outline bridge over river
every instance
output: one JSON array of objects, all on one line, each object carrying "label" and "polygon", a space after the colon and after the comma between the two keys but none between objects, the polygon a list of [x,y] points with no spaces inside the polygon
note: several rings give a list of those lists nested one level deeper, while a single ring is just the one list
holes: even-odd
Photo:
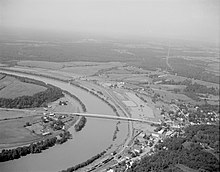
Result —
[{"label": "bridge over river", "polygon": [[60,112],[56,112],[54,113],[61,114],[70,114],[78,116],[83,116],[87,117],[100,118],[106,119],[117,120],[134,121],[135,122],[147,123],[152,124],[152,123],[155,124],[160,124],[160,122],[157,122],[149,120],[134,118],[127,117],[115,116],[111,115],[99,114],[81,113],[76,113]]},{"label": "bridge over river", "polygon": [[[144,123],[153,124],[160,124],[160,122],[158,122],[150,120],[141,119],[129,117],[115,116],[111,115],[99,114],[83,113],[69,112],[65,112],[53,111],[55,112],[51,112],[52,113],[64,115],[67,114],[71,115],[82,116],[96,118],[100,118],[114,120],[118,120],[131,121]],[[0,108],[0,110],[11,111],[29,112],[36,113],[43,113],[41,114],[45,113],[45,111],[35,110],[19,109],[12,109],[4,108]],[[50,113],[50,112],[46,112],[49,113]]]}]

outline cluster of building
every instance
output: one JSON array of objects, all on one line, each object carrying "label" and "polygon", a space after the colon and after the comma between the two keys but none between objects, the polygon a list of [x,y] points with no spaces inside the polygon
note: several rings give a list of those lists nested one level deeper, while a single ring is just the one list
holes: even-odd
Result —
[{"label": "cluster of building", "polygon": [[[121,167],[125,171],[132,166],[133,163],[141,158],[142,156],[155,154],[154,153],[155,149],[154,147],[157,143],[161,142],[165,139],[171,137],[175,135],[182,135],[184,132],[184,127],[188,125],[197,125],[202,123],[205,124],[211,124],[215,123],[219,121],[219,115],[217,112],[210,110],[206,111],[202,110],[202,107],[197,106],[193,107],[192,105],[190,106],[183,103],[183,104],[179,105],[173,104],[171,106],[171,110],[168,112],[162,111],[162,115],[164,118],[164,120],[160,122],[162,123],[157,125],[155,131],[154,129],[154,133],[148,134],[141,132],[135,139],[132,146],[128,148],[127,153],[125,153],[122,157],[121,155],[118,159],[119,164],[122,164]],[[195,111],[203,116],[203,118],[195,116],[195,118],[190,119],[190,114],[195,114]],[[113,168],[112,168],[108,170],[112,172],[116,171],[118,171]],[[165,146],[164,149],[168,149]]]},{"label": "cluster of building", "polygon": [[122,88],[123,87],[125,83],[123,82],[103,82],[105,83],[100,83],[103,87],[116,88]]},{"label": "cluster of building", "polygon": [[44,113],[44,114],[41,119],[42,119],[42,124],[44,129],[42,130],[42,134],[43,136],[51,134],[51,131],[54,130],[65,130],[65,125],[63,121],[62,120],[66,118],[66,115],[58,115],[54,113],[50,112],[48,113]]},{"label": "cluster of building", "polygon": [[201,108],[203,107],[188,105],[184,104],[178,105],[174,104],[170,105],[173,107],[171,111],[167,112],[165,112],[163,111],[161,115],[164,117],[164,122],[174,127],[177,126],[180,128],[185,126],[188,125],[194,125],[205,124],[209,125],[218,123],[219,121],[219,113],[211,109],[205,111]]}]

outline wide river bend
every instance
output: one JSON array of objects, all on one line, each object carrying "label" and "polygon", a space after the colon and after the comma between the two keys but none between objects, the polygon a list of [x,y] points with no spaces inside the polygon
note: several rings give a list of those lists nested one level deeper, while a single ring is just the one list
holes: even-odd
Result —
[{"label": "wide river bend", "polygon": [[[109,120],[92,118],[87,118],[87,122],[84,128],[80,132],[76,133],[73,127],[68,130],[73,134],[74,138],[61,145],[57,145],[54,147],[48,149],[39,154],[31,154],[16,160],[5,162],[0,163],[0,172],[50,172],[59,171],[75,165],[79,163],[83,162],[95,155],[103,151],[113,143],[112,138],[116,125],[117,121],[113,121]],[[116,115],[109,106],[98,98],[87,92],[81,89],[70,84],[55,80],[42,77],[29,75],[25,74],[20,74],[12,72],[4,72],[7,73],[15,74],[19,76],[30,77],[34,79],[43,81],[43,82],[51,84],[69,92],[77,96],[86,106],[88,113],[95,113],[99,114]],[[128,131],[128,122],[121,122],[119,126],[119,131],[117,134],[117,139],[113,142],[117,145],[124,143],[123,142],[126,138]]]}]

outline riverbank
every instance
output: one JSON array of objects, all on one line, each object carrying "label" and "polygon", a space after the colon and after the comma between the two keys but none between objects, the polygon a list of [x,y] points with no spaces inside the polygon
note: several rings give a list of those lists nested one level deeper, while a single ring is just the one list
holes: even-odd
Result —
[{"label": "riverbank", "polygon": [[[79,160],[77,156],[78,161],[76,162],[82,162],[89,158],[93,153],[93,155],[100,151],[101,148],[106,145],[110,145],[112,141],[112,135],[114,127],[113,128],[111,122],[106,121],[99,119],[101,120],[95,120],[89,119],[88,127],[87,125],[80,135],[80,138],[76,140],[78,141],[68,143],[72,145],[74,144],[76,146],[71,146],[71,149],[73,149],[74,155],[73,154],[75,160],[76,155],[79,150],[81,155],[86,158],[81,158]],[[76,95],[80,95],[77,93],[80,93],[83,102],[86,102],[86,105],[88,105],[89,112],[94,113],[100,113],[98,114],[106,113],[110,114],[112,113],[109,108],[108,105],[101,103],[99,99],[95,98],[96,96],[88,95],[91,93],[86,93],[78,90],[79,89],[74,88],[74,90],[77,90]],[[56,83],[56,86],[62,87],[68,91],[73,90],[73,86],[62,80],[63,83],[56,82],[55,80],[43,79],[38,77],[34,77],[34,78],[41,79],[45,82],[49,82]],[[119,137],[118,136],[115,142],[117,143],[120,139],[120,145],[122,144],[121,141],[123,138],[126,140],[127,131],[127,123],[123,123],[121,125],[120,123],[120,128]],[[83,149],[84,149],[89,146],[85,144],[90,142],[89,151],[87,148],[85,153],[81,152],[79,148],[78,149],[79,145],[84,147]],[[44,153],[44,157],[51,156],[49,155],[54,153],[52,153],[45,155]],[[69,162],[67,159],[66,162],[61,165],[62,166],[63,166]],[[94,138],[100,138],[99,140],[91,139],[91,137]],[[85,142],[85,137],[89,139],[89,141]],[[108,136],[109,134],[111,135],[111,139],[110,140]],[[38,161],[40,161],[43,165],[43,163],[39,158]],[[92,154],[88,154],[88,152],[93,152]],[[24,161],[30,161],[25,158]],[[47,165],[45,163],[44,167],[45,169]],[[61,157],[65,157],[64,153]],[[95,108],[94,110],[94,107],[101,107],[99,108]],[[71,152],[66,153],[69,155]],[[29,74],[25,74],[26,77]],[[99,141],[99,144],[97,144],[97,141]],[[57,156],[56,159],[60,159]],[[76,164],[72,162],[71,164]],[[67,166],[65,167],[69,166],[71,165],[65,165]],[[29,164],[33,164],[31,163],[29,162]],[[83,97],[85,96],[86,98]],[[94,123],[93,125],[91,124]],[[95,128],[93,127],[96,126]],[[84,140],[83,142],[81,141]],[[101,145],[100,143],[101,140]],[[92,147],[93,149],[90,148]],[[35,159],[38,157],[34,158]]]},{"label": "riverbank", "polygon": [[[45,123],[52,120],[55,122],[59,119],[54,117],[46,116],[45,115],[53,112],[44,112],[36,111],[36,108],[31,107],[31,110],[28,109],[23,112],[19,109],[17,109],[20,116],[16,115],[16,118],[11,118],[4,114],[5,118],[0,121],[1,125],[1,131],[8,135],[15,135],[10,139],[7,135],[7,140],[4,140],[4,142],[0,143],[0,151],[3,149],[11,150],[17,147],[22,146],[27,146],[30,144],[35,143],[58,136],[63,131],[55,130],[46,132],[49,134],[43,135],[43,129],[41,126]],[[79,103],[83,112],[86,112],[86,107],[80,99],[74,95],[66,91],[59,89],[54,86],[41,81],[26,77],[19,76],[15,74],[7,74],[3,73],[7,76],[13,77],[20,80],[25,83],[36,84],[51,89],[55,88],[60,91],[58,96],[64,96],[63,92],[68,95]],[[31,102],[30,99],[39,102],[39,100],[36,100],[36,95],[45,93],[43,92],[33,95],[33,99],[31,96],[23,96],[19,99],[12,99],[14,100],[9,102],[14,106],[19,107],[12,101],[22,102],[22,107],[26,107],[27,102]],[[64,116],[59,116],[62,122],[62,117],[66,118],[63,124],[66,130],[67,130],[76,123],[78,117],[72,117],[68,119]],[[55,93],[51,96],[49,95],[45,97],[46,92],[43,98],[41,97],[42,101],[46,101],[49,103],[46,99],[53,101],[59,98]],[[16,108],[12,111],[8,108],[6,112],[4,108],[1,109],[9,115],[16,112]],[[37,109],[39,105],[35,103],[30,103],[37,106]],[[9,107],[7,102],[7,106],[3,104],[3,108],[4,107]],[[4,99],[4,102],[9,101],[8,99]],[[25,98],[25,102],[21,101]],[[38,123],[42,120],[42,124]],[[40,134],[40,130],[42,131],[42,135]],[[81,128],[82,129],[84,127],[85,123]],[[29,113],[32,115],[25,115]],[[3,138],[6,138],[4,136],[0,136]],[[19,131],[23,131],[20,134]],[[45,104],[44,106],[48,107]],[[13,131],[17,131],[13,133]],[[53,94],[53,89],[52,92]],[[46,109],[48,108],[43,108]]]},{"label": "riverbank", "polygon": [[64,131],[59,134],[59,137],[56,136],[51,138],[48,138],[44,140],[33,143],[32,143],[28,146],[24,146],[11,149],[3,149],[1,153],[0,154],[0,162],[4,162],[7,161],[21,158],[23,156],[27,156],[25,155],[32,154],[41,153],[42,151],[54,146],[56,145],[54,144],[61,144],[65,143],[68,139],[72,138],[72,137],[69,131]]}]

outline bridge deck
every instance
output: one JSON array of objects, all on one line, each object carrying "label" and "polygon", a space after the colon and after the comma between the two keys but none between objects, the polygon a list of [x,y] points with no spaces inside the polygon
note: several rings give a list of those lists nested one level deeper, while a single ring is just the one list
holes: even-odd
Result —
[{"label": "bridge deck", "polygon": [[[109,119],[114,120],[120,120],[131,121],[144,123],[153,124],[160,124],[160,122],[156,122],[154,121],[141,119],[135,118],[125,117],[109,115],[99,114],[82,113],[68,112],[59,112],[55,111],[57,112],[52,112],[58,114],[63,114],[63,115],[67,114],[81,116],[97,118]],[[0,110],[13,111],[31,112],[40,113],[45,113],[45,111],[39,111],[23,109],[14,109],[0,108]]]}]

